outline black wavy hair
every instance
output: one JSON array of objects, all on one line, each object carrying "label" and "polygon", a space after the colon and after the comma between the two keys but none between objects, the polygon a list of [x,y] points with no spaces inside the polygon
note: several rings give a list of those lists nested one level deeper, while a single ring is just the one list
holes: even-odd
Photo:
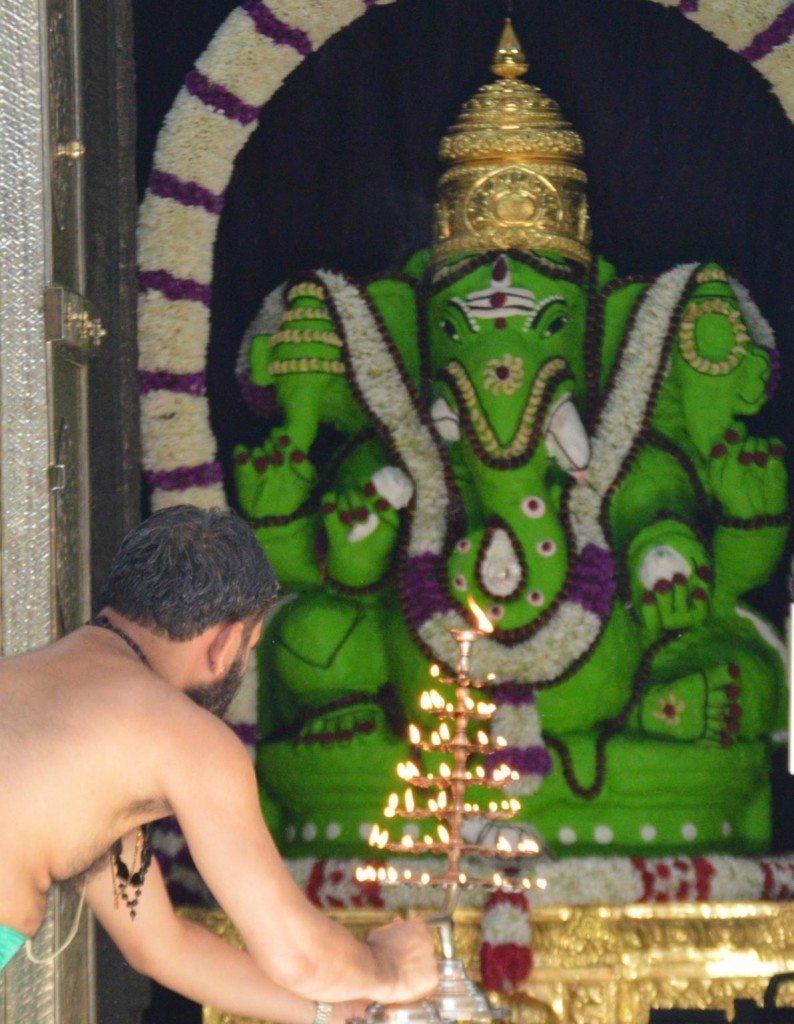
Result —
[{"label": "black wavy hair", "polygon": [[260,618],[275,600],[278,592],[278,580],[252,530],[236,513],[218,508],[202,509],[189,505],[179,505],[157,511],[126,535],[115,556],[99,598],[99,607],[111,607],[129,619],[174,640],[190,640],[215,624]]}]

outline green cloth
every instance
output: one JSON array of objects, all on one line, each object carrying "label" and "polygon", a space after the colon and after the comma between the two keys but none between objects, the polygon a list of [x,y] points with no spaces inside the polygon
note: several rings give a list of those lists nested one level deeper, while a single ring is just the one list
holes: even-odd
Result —
[{"label": "green cloth", "polygon": [[0,971],[2,971],[9,962],[24,944],[25,940],[25,936],[9,928],[0,925]]}]

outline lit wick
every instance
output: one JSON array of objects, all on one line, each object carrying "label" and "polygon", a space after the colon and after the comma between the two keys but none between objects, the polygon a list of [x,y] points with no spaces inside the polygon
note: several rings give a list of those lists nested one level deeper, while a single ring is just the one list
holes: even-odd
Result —
[{"label": "lit wick", "polygon": [[469,594],[466,600],[477,624],[462,628],[453,628],[451,632],[458,646],[458,662],[456,667],[458,679],[468,679],[470,671],[470,654],[475,640],[479,637],[493,632],[494,627],[486,615]]}]

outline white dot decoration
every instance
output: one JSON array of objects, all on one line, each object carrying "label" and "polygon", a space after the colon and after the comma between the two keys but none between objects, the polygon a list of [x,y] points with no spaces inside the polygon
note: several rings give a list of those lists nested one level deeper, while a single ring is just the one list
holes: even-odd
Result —
[{"label": "white dot decoration", "polygon": [[456,551],[462,554],[467,554],[471,549],[471,541],[467,538],[462,538],[456,542],[455,549]]},{"label": "white dot decoration", "polygon": [[503,617],[504,613],[504,608],[500,605],[491,605],[488,610],[488,617],[492,620],[499,620]]},{"label": "white dot decoration", "polygon": [[544,601],[544,594],[540,591],[534,590],[527,593],[526,599],[529,604],[535,607],[539,607],[543,605]]},{"label": "white dot decoration", "polygon": [[574,844],[577,839],[577,835],[574,829],[567,827],[563,827],[559,829],[558,836],[560,842],[564,845],[569,846]]},{"label": "white dot decoration", "polygon": [[466,578],[462,575],[459,574],[454,577],[453,582],[453,586],[458,590],[464,591],[468,590],[468,584]]},{"label": "white dot decoration", "polygon": [[731,822],[726,820],[722,824],[722,833],[724,837],[731,837],[733,829]]},{"label": "white dot decoration", "polygon": [[691,841],[697,838],[698,832],[697,827],[691,822],[687,822],[682,825],[681,832],[682,837],[686,840]]},{"label": "white dot decoration", "polygon": [[317,834],[317,829],[314,823],[309,822],[304,825],[301,830],[301,835],[304,840],[310,841],[316,838]]},{"label": "white dot decoration", "polygon": [[358,829],[358,833],[361,838],[366,841],[369,839],[373,827],[372,823],[365,822],[360,824]]},{"label": "white dot decoration", "polygon": [[557,549],[556,543],[550,539],[542,540],[536,545],[536,549],[539,555],[543,557],[551,557],[556,553]]},{"label": "white dot decoration", "polygon": [[656,827],[650,824],[644,824],[640,830],[640,837],[646,842],[651,842],[657,837],[657,831]]},{"label": "white dot decoration", "polygon": [[296,838],[297,832],[295,825],[288,825],[285,829],[285,836],[288,841],[292,842]]},{"label": "white dot decoration", "polygon": [[529,518],[536,519],[542,517],[545,513],[546,509],[546,505],[544,500],[538,496],[531,495],[524,498],[521,503],[521,509]]},{"label": "white dot decoration", "polygon": [[325,834],[328,839],[337,839],[341,834],[341,826],[336,822],[330,822],[326,827]]},{"label": "white dot decoration", "polygon": [[604,845],[611,843],[614,837],[612,829],[606,825],[597,825],[594,830],[594,838],[597,843]]}]

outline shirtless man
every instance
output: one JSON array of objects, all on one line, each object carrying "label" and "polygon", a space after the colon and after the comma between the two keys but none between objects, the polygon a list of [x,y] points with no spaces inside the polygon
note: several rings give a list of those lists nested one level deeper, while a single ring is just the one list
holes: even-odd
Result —
[{"label": "shirtless man", "polygon": [[[414,999],[430,992],[437,981],[431,934],[422,921],[399,921],[375,930],[363,943],[311,906],[292,880],[261,817],[254,769],[241,743],[219,718],[235,693],[261,630],[263,616],[275,599],[278,585],[251,530],[233,513],[179,506],[155,513],[124,539],[99,600],[104,605],[98,624],[81,627],[46,648],[0,661],[0,886],[0,962],[40,928],[51,883],[76,878],[95,914],[133,967],[191,999],[234,1014],[295,1024],[339,1024],[371,1000],[387,1003]],[[133,916],[134,884],[119,900],[119,867],[108,851],[122,839],[121,861],[134,875],[136,839],[140,852],[141,826],[171,813],[177,816],[198,870],[243,937],[247,952],[237,950],[205,929],[176,917],[155,860],[151,861]]]}]

